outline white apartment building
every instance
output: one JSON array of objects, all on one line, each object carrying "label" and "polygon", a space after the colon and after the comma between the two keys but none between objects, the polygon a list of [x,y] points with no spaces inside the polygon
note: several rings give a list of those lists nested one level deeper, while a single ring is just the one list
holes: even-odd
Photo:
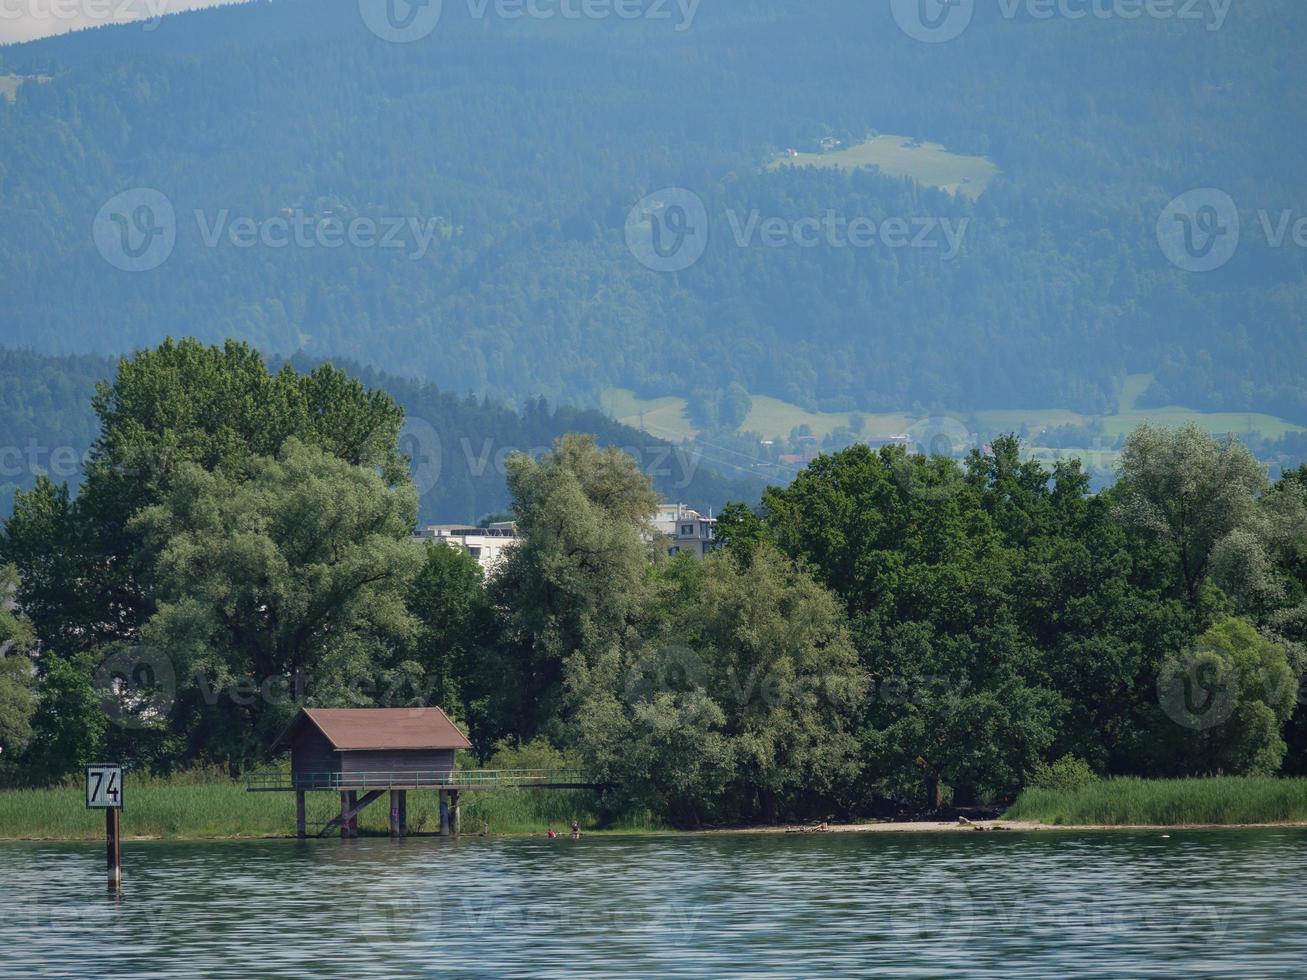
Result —
[{"label": "white apartment building", "polygon": [[[523,540],[514,522],[494,523],[484,528],[461,524],[431,525],[419,528],[413,537],[425,541],[439,541],[449,546],[463,550],[476,560],[488,577],[498,570],[510,550]],[[705,516],[683,504],[661,504],[651,523],[654,531],[663,537],[669,555],[688,553],[699,559],[718,546],[715,532],[716,518]]]},{"label": "white apartment building", "polygon": [[655,530],[667,538],[668,555],[687,553],[700,558],[717,547],[715,531],[716,520],[711,516],[704,516],[683,504],[661,504],[652,523]]},{"label": "white apartment building", "polygon": [[485,528],[454,524],[446,525],[431,525],[419,529],[414,536],[420,540],[436,540],[465,551],[477,561],[487,576],[493,574],[506,558],[508,551],[521,540],[514,522],[493,523]]}]

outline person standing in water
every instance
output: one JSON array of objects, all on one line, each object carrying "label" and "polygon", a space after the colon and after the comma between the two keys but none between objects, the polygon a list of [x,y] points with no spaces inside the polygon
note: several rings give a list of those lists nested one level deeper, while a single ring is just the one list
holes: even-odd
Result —
[{"label": "person standing in water", "polygon": [[581,833],[578,821],[573,820],[571,824],[571,834],[573,840],[579,840],[581,836]]}]

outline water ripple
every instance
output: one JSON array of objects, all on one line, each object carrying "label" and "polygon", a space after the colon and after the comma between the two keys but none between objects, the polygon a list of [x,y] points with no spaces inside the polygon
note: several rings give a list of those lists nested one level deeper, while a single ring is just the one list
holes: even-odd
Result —
[{"label": "water ripple", "polygon": [[816,835],[589,837],[580,842],[513,839],[179,843],[148,842],[125,845],[126,891],[116,900],[103,895],[103,847],[68,844],[0,844],[0,974],[7,976],[277,977],[338,976],[366,971],[393,976],[838,976],[1209,976],[1294,974],[1307,960],[1307,913],[1298,899],[1307,871],[1307,833],[1294,830],[1098,834]]}]

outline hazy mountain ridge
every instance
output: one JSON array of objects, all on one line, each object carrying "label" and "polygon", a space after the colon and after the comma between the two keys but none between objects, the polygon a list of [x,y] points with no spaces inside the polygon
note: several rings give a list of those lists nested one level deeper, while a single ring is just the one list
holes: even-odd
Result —
[{"label": "hazy mountain ridge", "polygon": [[[1148,372],[1158,379],[1145,401],[1307,418],[1304,250],[1259,242],[1258,209],[1277,214],[1302,202],[1303,97],[1294,90],[1292,37],[1305,12],[1287,1],[1233,9],[1218,31],[1199,23],[1008,20],[983,3],[965,36],[941,46],[911,41],[878,4],[703,3],[684,32],[672,22],[572,23],[476,19],[450,1],[434,34],[416,44],[387,44],[365,30],[356,3],[266,3],[166,18],[153,33],[129,26],[3,49],[4,70],[56,75],[0,109],[0,257],[13,272],[0,287],[0,340],[50,351],[116,353],[172,333],[241,337],[283,354],[341,355],[457,389],[591,404],[608,385],[701,397],[732,382],[812,408],[879,410],[1056,405],[1097,413],[1111,408],[1126,374]],[[909,133],[994,160],[1004,172],[976,204],[873,174],[760,169],[776,151],[829,135],[852,141],[871,131]],[[262,222],[286,209],[432,222],[443,230],[419,260],[381,249],[242,249],[204,234],[244,216]],[[730,219],[802,220],[826,214],[969,222],[962,250],[953,262],[916,249],[739,247]],[[1226,268],[1200,276],[1173,268],[1157,246],[1156,221],[1171,196],[1208,185],[1226,190],[1244,211],[1245,242]],[[678,275],[654,273],[633,260],[622,235],[631,206],[649,190],[685,186],[703,198],[713,232],[704,258]],[[120,190],[142,186],[160,189],[177,208],[178,245],[162,269],[126,275],[97,254],[89,232],[99,207]]]}]

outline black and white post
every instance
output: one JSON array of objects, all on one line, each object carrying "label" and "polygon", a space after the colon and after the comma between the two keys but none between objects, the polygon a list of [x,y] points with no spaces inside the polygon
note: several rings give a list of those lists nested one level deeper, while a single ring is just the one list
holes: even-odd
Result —
[{"label": "black and white post", "polygon": [[108,881],[108,890],[115,893],[121,891],[121,822],[120,817],[123,805],[123,789],[122,766],[118,764],[95,764],[87,767],[86,795],[87,809],[104,809],[106,817],[106,854]]}]

